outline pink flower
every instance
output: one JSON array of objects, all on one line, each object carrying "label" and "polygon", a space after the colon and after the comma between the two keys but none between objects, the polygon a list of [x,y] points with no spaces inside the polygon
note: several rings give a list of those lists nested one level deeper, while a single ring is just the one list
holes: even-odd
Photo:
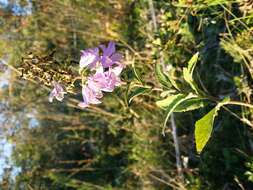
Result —
[{"label": "pink flower", "polygon": [[54,97],[55,98],[59,101],[62,101],[64,97],[64,93],[65,95],[66,93],[63,88],[60,84],[54,81],[53,80],[53,85],[54,87],[49,96],[49,102],[53,102]]},{"label": "pink flower", "polygon": [[90,69],[95,67],[97,62],[99,61],[99,48],[95,48],[93,49],[89,49],[81,51],[81,58],[79,63],[80,69],[83,69],[85,67],[89,67]]},{"label": "pink flower", "polygon": [[114,42],[109,42],[108,47],[105,47],[105,45],[100,45],[101,50],[102,48],[103,54],[100,61],[101,61],[103,67],[106,68],[113,66],[115,64],[119,64],[122,58],[122,55],[120,53],[116,53],[115,44]]},{"label": "pink flower", "polygon": [[99,45],[103,52],[103,56],[99,57],[99,49],[97,48],[93,49],[89,49],[82,52],[80,63],[80,68],[83,68],[87,66],[92,70],[97,71],[93,75],[89,76],[86,84],[82,88],[83,102],[79,103],[79,107],[85,108],[92,104],[98,104],[102,102],[100,100],[103,96],[103,92],[112,92],[116,87],[121,85],[120,75],[124,67],[120,62],[122,58],[121,54],[115,52],[115,42],[110,42],[107,47]]},{"label": "pink flower", "polygon": [[107,92],[112,92],[115,88],[121,84],[121,81],[119,75],[122,69],[117,67],[113,69],[109,68],[109,70],[105,72],[99,72],[99,71],[92,76],[89,77],[86,85],[82,88],[83,102],[79,103],[80,108],[85,108],[89,106],[89,104],[98,104],[102,102],[99,99],[103,97],[103,95],[102,91]]},{"label": "pink flower", "polygon": [[87,85],[85,85],[84,87],[83,85],[82,92],[83,98],[83,102],[82,102],[78,104],[81,108],[85,108],[89,106],[89,104],[98,104],[102,102],[97,99],[103,98],[101,97],[103,96],[102,92],[97,92],[92,89]]},{"label": "pink flower", "polygon": [[94,76],[90,77],[90,82],[91,80],[93,84],[95,83],[98,88],[102,91],[107,92],[112,92],[115,88],[116,87],[120,85],[121,81],[119,75],[116,74],[113,69],[109,68],[109,70],[105,72],[99,72],[94,74]]}]

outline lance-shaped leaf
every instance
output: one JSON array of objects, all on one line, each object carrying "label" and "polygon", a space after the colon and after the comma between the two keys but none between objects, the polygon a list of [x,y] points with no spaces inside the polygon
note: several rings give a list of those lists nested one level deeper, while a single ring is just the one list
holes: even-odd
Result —
[{"label": "lance-shaped leaf", "polygon": [[212,133],[214,119],[218,111],[216,107],[215,107],[208,113],[203,117],[195,123],[195,139],[197,152],[200,153],[203,149],[211,136],[211,132]]},{"label": "lance-shaped leaf", "polygon": [[222,102],[218,103],[215,108],[214,108],[210,111],[203,117],[195,123],[195,140],[197,152],[200,153],[203,149],[210,138],[212,133],[213,128],[214,120],[217,115],[219,110],[223,105],[228,103],[229,102],[229,98],[225,98]]},{"label": "lance-shaped leaf", "polygon": [[187,95],[181,94],[176,94],[178,95],[173,95],[169,96],[166,98],[162,100],[156,102],[157,106],[165,109],[169,109],[173,103],[178,101],[178,100],[182,99]]},{"label": "lance-shaped leaf", "polygon": [[156,102],[156,103],[158,106],[167,110],[167,115],[164,124],[162,133],[165,135],[165,130],[167,122],[171,114],[176,108],[179,105],[183,102],[190,99],[198,97],[196,95],[190,94],[186,95],[182,94],[176,94],[178,95],[173,95],[166,98],[166,99],[159,101]]},{"label": "lance-shaped leaf", "polygon": [[197,86],[193,79],[193,72],[197,62],[199,53],[194,54],[193,56],[188,63],[188,67],[183,68],[183,76],[185,80],[197,94],[199,94],[197,93],[201,91],[200,90]]},{"label": "lance-shaped leaf", "polygon": [[199,52],[195,53],[188,63],[188,68],[187,68],[191,76],[192,74],[193,76],[193,72],[196,66],[199,55]]},{"label": "lance-shaped leaf", "polygon": [[163,85],[165,87],[169,88],[171,87],[171,83],[168,77],[168,76],[165,75],[163,71],[162,65],[160,64],[156,64],[155,69],[155,73],[156,77],[162,86]]},{"label": "lance-shaped leaf", "polygon": [[141,83],[143,83],[143,82],[140,76],[139,77],[139,73],[136,69],[135,63],[133,60],[132,66],[135,78]]},{"label": "lance-shaped leaf", "polygon": [[207,105],[206,104],[205,99],[201,98],[194,98],[187,100],[178,105],[175,109],[174,112],[184,112],[191,111],[202,108]]},{"label": "lance-shaped leaf", "polygon": [[138,96],[142,95],[151,91],[152,89],[152,88],[148,86],[147,87],[143,86],[145,87],[138,87],[131,92],[128,97],[128,103],[130,104],[133,99]]}]

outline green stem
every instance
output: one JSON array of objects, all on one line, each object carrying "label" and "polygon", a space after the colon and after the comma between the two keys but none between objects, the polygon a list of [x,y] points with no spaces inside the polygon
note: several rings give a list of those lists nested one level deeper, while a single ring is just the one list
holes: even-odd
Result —
[{"label": "green stem", "polygon": [[227,111],[232,115],[238,119],[245,124],[246,124],[253,128],[253,124],[248,120],[246,118],[242,118],[235,113],[231,111],[231,110],[224,106],[221,108],[223,108]]},{"label": "green stem", "polygon": [[251,104],[246,103],[242,102],[232,101],[230,101],[224,104],[227,104],[236,105],[248,107],[252,109],[253,109],[253,105]]}]

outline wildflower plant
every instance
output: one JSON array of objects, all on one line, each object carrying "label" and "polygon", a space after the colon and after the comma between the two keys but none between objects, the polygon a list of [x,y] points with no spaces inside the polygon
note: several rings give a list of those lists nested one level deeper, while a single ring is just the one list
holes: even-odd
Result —
[{"label": "wildflower plant", "polygon": [[105,92],[113,92],[115,88],[121,85],[120,75],[124,67],[122,60],[123,57],[120,53],[116,52],[115,42],[110,41],[108,46],[102,45],[98,47],[81,51],[81,55],[79,63],[79,69],[69,67],[69,65],[62,69],[62,65],[51,56],[41,57],[31,55],[27,58],[24,58],[20,70],[23,78],[37,82],[41,82],[46,86],[50,86],[52,89],[49,95],[49,102],[53,102],[54,98],[59,101],[64,100],[64,95],[68,93],[77,94],[76,81],[80,81],[80,85],[82,90],[83,101],[77,105],[81,108],[85,108],[92,104],[100,104],[103,96]]},{"label": "wildflower plant", "polygon": [[[195,140],[197,152],[201,153],[204,148],[209,140],[212,134],[214,123],[214,121],[217,116],[220,109],[222,108],[230,111],[226,106],[232,105],[243,106],[244,108],[253,109],[253,105],[246,103],[238,101],[233,101],[229,96],[222,98],[224,99],[214,97],[208,94],[198,86],[193,77],[194,71],[196,66],[199,59],[199,54],[198,52],[192,56],[188,63],[188,66],[183,68],[183,76],[185,83],[191,88],[187,93],[182,89],[178,89],[178,86],[175,85],[176,83],[171,76],[167,75],[164,71],[160,70],[160,66],[158,64],[156,68],[156,73],[157,77],[161,84],[165,83],[167,86],[171,86],[176,89],[177,89],[176,93],[170,94],[166,90],[162,92],[161,96],[166,93],[168,94],[166,98],[162,100],[156,102],[157,106],[162,108],[166,110],[167,114],[164,124],[163,129],[163,133],[165,136],[165,129],[169,118],[173,112],[183,112],[196,110],[204,107],[208,105],[213,105],[214,102],[216,106],[212,109],[195,123]],[[251,122],[247,119],[236,116],[242,122],[247,125],[252,126]]]},{"label": "wildflower plant", "polygon": [[[108,46],[100,45],[98,47],[82,50],[78,69],[69,69],[65,68],[66,70],[59,69],[57,63],[47,57],[42,58],[34,57],[25,60],[24,62],[30,69],[22,69],[22,76],[26,78],[35,80],[39,79],[43,83],[52,88],[49,97],[49,102],[52,102],[54,98],[59,101],[63,100],[65,94],[69,93],[74,94],[78,94],[76,86],[76,81],[79,81],[83,100],[77,104],[81,108],[86,108],[91,105],[100,104],[105,92],[113,92],[115,88],[120,86],[122,83],[120,77],[120,75],[124,67],[122,63],[122,55],[116,51],[115,42],[109,42]],[[189,91],[185,92],[177,86],[177,83],[173,80],[171,76],[165,74],[158,63],[155,69],[155,73],[159,82],[167,89],[161,94],[170,94],[164,99],[156,102],[157,106],[166,110],[167,114],[162,132],[165,136],[165,129],[169,118],[173,112],[183,112],[190,111],[202,108],[209,104],[215,103],[216,107],[195,123],[195,135],[196,147],[198,154],[202,151],[211,136],[213,128],[214,120],[221,108],[227,109],[225,105],[237,105],[246,107],[252,109],[252,105],[241,102],[231,101],[230,97],[226,97],[222,100],[211,96],[198,86],[193,77],[195,67],[196,67],[199,57],[199,52],[192,56],[192,57],[188,63],[188,67],[183,67],[183,76],[184,80],[188,86]],[[131,95],[129,95],[129,104],[135,96],[141,95],[150,91],[152,87],[143,86],[139,88]],[[251,126],[250,121],[245,118],[239,120]],[[176,89],[173,94],[168,93],[167,88]],[[140,78],[139,76],[135,78]]]},{"label": "wildflower plant", "polygon": [[103,45],[100,46],[103,52],[101,56],[99,54],[99,48],[90,49],[82,51],[81,55],[80,64],[80,73],[82,77],[82,88],[83,102],[79,103],[79,106],[83,108],[87,107],[91,104],[98,104],[102,102],[100,100],[103,96],[103,92],[111,92],[116,88],[114,87],[120,86],[121,82],[120,78],[120,74],[124,66],[119,62],[123,59],[120,53],[116,53],[115,44],[114,42],[110,42],[107,47]]}]

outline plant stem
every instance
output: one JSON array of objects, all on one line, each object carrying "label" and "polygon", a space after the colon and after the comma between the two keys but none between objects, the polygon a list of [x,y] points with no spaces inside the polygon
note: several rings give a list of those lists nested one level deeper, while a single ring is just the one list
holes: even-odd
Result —
[{"label": "plant stem", "polygon": [[253,128],[253,124],[248,120],[246,118],[242,118],[237,115],[237,114],[233,112],[229,109],[226,107],[224,106],[222,107],[232,115],[238,119],[245,124],[248,125]]},{"label": "plant stem", "polygon": [[180,152],[178,139],[177,136],[177,132],[176,128],[177,129],[175,121],[174,115],[172,112],[170,119],[171,120],[172,134],[175,148],[176,160],[177,171],[181,179],[183,179],[183,176],[181,172],[182,172],[182,168],[181,157],[180,159],[181,155]]},{"label": "plant stem", "polygon": [[232,101],[230,101],[224,104],[226,104],[237,105],[251,108],[252,109],[253,109],[253,105],[251,104],[246,103],[242,102]]}]

